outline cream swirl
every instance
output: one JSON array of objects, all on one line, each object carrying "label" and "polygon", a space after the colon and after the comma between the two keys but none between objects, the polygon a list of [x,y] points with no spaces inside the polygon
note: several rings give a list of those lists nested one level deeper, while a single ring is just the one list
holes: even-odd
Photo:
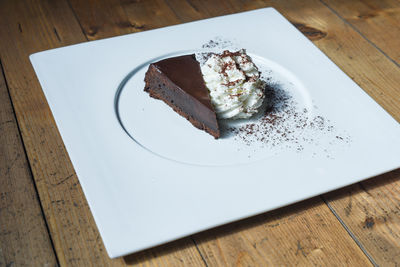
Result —
[{"label": "cream swirl", "polygon": [[226,119],[235,119],[248,118],[257,112],[263,101],[264,97],[264,92],[265,82],[260,79],[260,73],[255,65],[244,49],[234,52],[226,50],[221,54],[212,54],[201,67],[202,74],[206,85],[210,92],[211,101],[219,118]]}]

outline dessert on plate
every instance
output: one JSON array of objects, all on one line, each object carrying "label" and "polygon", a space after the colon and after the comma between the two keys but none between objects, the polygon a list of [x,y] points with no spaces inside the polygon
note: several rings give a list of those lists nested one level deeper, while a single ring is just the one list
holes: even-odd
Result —
[{"label": "dessert on plate", "polygon": [[260,79],[260,72],[244,49],[233,52],[226,50],[220,54],[214,53],[207,54],[207,58],[203,64],[199,63],[194,54],[168,58],[151,64],[145,75],[145,91],[149,93],[151,97],[162,100],[176,112],[187,119],[196,127],[207,132],[216,138],[220,138],[220,130],[217,119],[242,119],[249,118],[257,112],[264,99],[264,92],[265,82]]}]

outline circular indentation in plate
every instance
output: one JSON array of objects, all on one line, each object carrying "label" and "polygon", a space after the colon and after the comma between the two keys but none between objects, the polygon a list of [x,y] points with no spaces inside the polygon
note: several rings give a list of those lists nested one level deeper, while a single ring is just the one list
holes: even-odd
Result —
[{"label": "circular indentation in plate", "polygon": [[[244,164],[254,162],[276,154],[276,149],[267,146],[255,148],[239,141],[229,134],[223,134],[223,138],[216,140],[210,135],[194,127],[187,120],[176,113],[162,101],[151,98],[144,90],[144,76],[149,64],[164,58],[193,53],[197,51],[183,51],[161,56],[143,63],[129,73],[119,86],[115,99],[115,108],[118,120],[125,131],[136,143],[156,155],[166,159],[187,164],[210,166],[214,166]],[[296,102],[296,107],[300,110],[305,108],[310,112],[312,108],[311,100],[306,89],[298,79],[288,70],[276,63],[260,56],[250,54],[254,62],[265,75],[280,85]],[[249,123],[245,121],[240,123]]]}]

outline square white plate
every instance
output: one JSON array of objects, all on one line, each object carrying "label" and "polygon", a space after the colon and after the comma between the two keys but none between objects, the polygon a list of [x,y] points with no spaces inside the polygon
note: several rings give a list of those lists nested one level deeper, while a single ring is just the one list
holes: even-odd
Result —
[{"label": "square white plate", "polygon": [[[109,255],[113,258],[161,244],[216,226],[281,207],[400,167],[400,125],[281,15],[274,9],[269,8],[215,18],[51,50],[34,54],[30,57],[86,196]],[[334,130],[312,130],[302,137],[303,132],[297,132],[289,141],[281,140],[274,146],[254,142],[249,145],[234,134],[218,140],[198,130],[163,103],[151,98],[144,91],[144,74],[149,63],[160,58],[195,51],[217,35],[246,49],[261,68],[292,95],[298,109],[306,109],[308,123],[319,114],[325,118]]]}]

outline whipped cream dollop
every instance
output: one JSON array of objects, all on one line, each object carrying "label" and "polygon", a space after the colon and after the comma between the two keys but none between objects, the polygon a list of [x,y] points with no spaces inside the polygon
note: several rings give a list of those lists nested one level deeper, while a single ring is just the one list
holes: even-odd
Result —
[{"label": "whipped cream dollop", "polygon": [[264,99],[264,94],[265,82],[260,79],[260,72],[244,49],[234,52],[224,51],[220,54],[212,53],[201,67],[202,74],[206,85],[210,92],[211,101],[219,118],[224,119],[237,119],[248,118],[257,113],[258,109],[262,104]]}]

